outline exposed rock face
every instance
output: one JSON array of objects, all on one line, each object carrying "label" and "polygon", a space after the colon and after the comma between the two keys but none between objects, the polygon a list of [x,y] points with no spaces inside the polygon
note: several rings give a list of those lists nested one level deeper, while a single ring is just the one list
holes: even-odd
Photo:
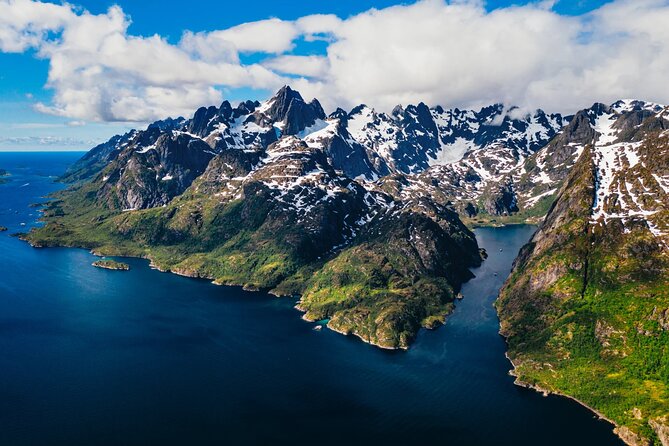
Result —
[{"label": "exposed rock face", "polygon": [[517,212],[518,208],[516,202],[516,198],[513,190],[513,186],[510,182],[502,185],[498,185],[492,189],[485,199],[484,206],[487,212],[492,215],[508,215]]},{"label": "exposed rock face", "polygon": [[272,121],[281,123],[281,129],[283,134],[288,135],[296,135],[307,128],[312,126],[319,120],[325,119],[325,114],[319,102],[315,99],[308,103],[304,101],[300,94],[289,87],[285,86],[276,94],[270,103],[266,113]]},{"label": "exposed rock face", "polygon": [[669,308],[662,310],[654,307],[651,315],[651,319],[656,320],[659,324],[662,329],[669,332]]},{"label": "exposed rock face", "polygon": [[100,180],[101,186],[98,192],[98,198],[112,208],[129,209],[140,209],[165,205],[173,198],[183,193],[193,180],[203,173],[213,156],[208,145],[201,140],[185,134],[161,134],[153,144],[138,151],[126,150],[104,170],[104,175]]},{"label": "exposed rock face", "polygon": [[513,175],[520,208],[528,209],[537,204],[538,200],[554,196],[585,147],[589,145],[603,146],[612,143],[614,138],[619,138],[623,141],[633,142],[633,136],[627,134],[634,126],[660,111],[662,107],[656,104],[639,101],[619,101],[610,106],[598,103],[587,109],[578,112],[564,129],[548,144],[527,160],[519,171]]},{"label": "exposed rock face", "polygon": [[669,446],[669,421],[668,417],[664,417],[656,420],[650,420],[649,422],[650,426],[654,429],[660,442],[662,446]]},{"label": "exposed rock face", "polygon": [[[541,110],[535,114],[516,119],[510,117],[509,112],[499,105],[484,108],[478,112],[458,109],[448,110],[438,107],[431,109],[422,103],[416,106],[396,107],[391,115],[380,113],[364,105],[354,108],[346,118],[347,127],[353,138],[368,149],[374,164],[385,170],[401,173],[419,173],[434,165],[447,165],[458,162],[467,153],[494,147],[503,147],[510,158],[515,157],[516,163],[521,156],[530,154],[539,149],[559,131],[566,121],[561,115],[547,115]],[[473,162],[468,166],[478,170],[487,168],[486,162]]]},{"label": "exposed rock face", "polygon": [[621,426],[623,427],[618,427],[614,430],[617,435],[627,444],[631,446],[653,446],[649,440],[642,437],[625,426]]},{"label": "exposed rock face", "polygon": [[[190,120],[183,119],[159,121],[143,131],[134,131],[95,148],[69,171],[64,180],[77,181],[93,177],[117,158],[128,159],[128,152],[143,152],[154,145],[160,136],[185,134],[204,141],[209,147],[199,146],[213,155],[227,153],[226,158],[240,158],[239,151],[246,153],[247,173],[264,157],[269,146],[285,136],[295,136],[311,147],[323,150],[332,166],[349,177],[379,182],[372,186],[403,200],[429,195],[443,205],[452,203],[461,214],[473,219],[482,213],[492,216],[510,216],[519,212],[527,218],[543,216],[584,147],[599,138],[603,131],[615,131],[630,141],[638,125],[652,114],[658,106],[638,101],[621,101],[611,106],[596,104],[571,118],[539,111],[531,115],[519,116],[500,105],[486,107],[477,112],[457,109],[430,108],[423,104],[398,107],[390,114],[379,113],[361,104],[348,113],[339,108],[327,118],[317,101],[306,103],[298,92],[285,86],[268,102],[246,101],[234,108],[226,101],[219,107],[200,108]],[[121,188],[127,199],[118,201],[119,205],[150,207],[164,204],[174,193],[157,192],[155,185],[145,188]],[[617,127],[608,129],[605,124],[615,117]],[[648,125],[663,126],[660,120]],[[185,184],[193,179],[185,177]],[[183,185],[175,189],[183,192]]]}]

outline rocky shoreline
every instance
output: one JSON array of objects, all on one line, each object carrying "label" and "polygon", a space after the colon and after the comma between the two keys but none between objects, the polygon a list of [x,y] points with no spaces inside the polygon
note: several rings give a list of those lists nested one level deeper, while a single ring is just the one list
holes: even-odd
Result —
[{"label": "rocky shoreline", "polygon": [[[163,268],[149,255],[145,256],[131,255],[124,253],[114,252],[115,256],[144,259],[149,261],[149,267],[158,271],[195,279],[208,280],[213,284],[219,286],[224,286],[239,287],[248,292],[258,292],[263,291],[255,287],[247,284],[231,283],[222,283],[217,281],[213,277],[191,272],[184,270],[174,270]],[[348,331],[336,328],[329,321],[326,327],[335,332],[347,336],[352,335],[364,342],[373,346],[386,350],[398,350],[407,351],[410,347],[395,347],[381,344],[373,340],[364,337],[354,331]],[[303,314],[301,319],[312,323],[317,322],[306,317],[307,310],[300,308],[299,303],[293,307]],[[46,248],[51,247],[35,243],[22,235],[21,240],[26,241],[32,248]],[[90,252],[98,257],[112,254],[97,250],[91,250]],[[290,297],[270,290],[267,293],[278,298]],[[62,246],[69,248],[80,248],[75,246]],[[96,265],[94,261],[94,266],[104,268],[104,266]],[[424,328],[427,329],[435,329],[436,327]],[[110,270],[115,268],[106,268]],[[300,296],[292,296],[298,298]]]},{"label": "rocky shoreline", "polygon": [[[372,340],[364,338],[359,334],[354,331],[348,331],[336,328],[329,321],[326,326],[331,330],[342,335],[347,336],[351,335],[370,345],[380,348],[384,350],[396,351],[397,350],[406,351],[410,348],[408,346],[404,347],[394,347],[380,344]],[[310,319],[302,318],[310,322],[317,322],[308,320]]]},{"label": "rocky shoreline", "polygon": [[122,271],[127,271],[130,269],[129,265],[125,263],[107,259],[102,259],[92,263],[92,266],[99,268],[111,270]]},{"label": "rocky shoreline", "polygon": [[[512,369],[509,371],[509,375],[515,378],[514,384],[520,387],[530,389],[542,394],[545,397],[552,395],[566,398],[575,402],[594,413],[598,418],[607,422],[613,426],[613,432],[624,442],[630,446],[651,446],[650,441],[642,437],[631,431],[628,427],[620,425],[597,410],[580,400],[574,397],[561,392],[548,390],[538,385],[529,383],[522,380],[516,372],[517,366],[515,362],[509,357],[508,353],[504,353],[506,357],[512,365]],[[669,446],[669,436],[662,436],[662,432],[669,431],[668,427],[661,424],[654,420],[650,420],[648,424],[656,431],[662,442],[662,446]]]}]

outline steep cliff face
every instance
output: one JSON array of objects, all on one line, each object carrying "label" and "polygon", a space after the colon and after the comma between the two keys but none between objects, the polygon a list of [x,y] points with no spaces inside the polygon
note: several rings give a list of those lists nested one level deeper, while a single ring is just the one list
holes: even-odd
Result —
[{"label": "steep cliff face", "polygon": [[[617,102],[609,106],[598,103],[587,109],[579,111],[556,137],[534,154],[527,158],[522,165],[511,174],[517,198],[519,209],[529,210],[543,203],[552,203],[560,187],[574,164],[584,149],[589,144],[603,146],[613,140],[610,138],[618,138],[622,141],[633,141],[626,133],[646,119],[662,111],[661,105],[641,101],[628,100]],[[615,127],[610,127],[615,123]]]},{"label": "steep cliff face", "polygon": [[663,317],[669,306],[669,177],[669,123],[666,109],[630,101],[600,107],[589,117],[585,114],[577,115],[564,139],[592,140],[581,149],[579,159],[570,171],[546,219],[530,242],[522,249],[497,303],[501,321],[501,332],[508,339],[510,357],[519,381],[547,390],[575,397],[615,422],[619,436],[631,444],[658,444],[666,438],[666,421],[669,411],[669,334]]},{"label": "steep cliff face", "polygon": [[141,209],[165,205],[173,198],[183,193],[193,180],[203,173],[213,156],[207,145],[201,140],[185,134],[161,134],[152,145],[145,147],[140,150],[125,150],[109,165],[103,170],[103,174],[98,176],[99,189],[97,196],[99,201],[114,209],[130,210]]}]

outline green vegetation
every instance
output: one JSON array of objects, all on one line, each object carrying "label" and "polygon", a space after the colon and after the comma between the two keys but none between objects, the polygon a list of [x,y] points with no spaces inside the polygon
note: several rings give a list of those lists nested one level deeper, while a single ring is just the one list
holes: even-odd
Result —
[{"label": "green vegetation", "polygon": [[328,326],[342,333],[353,334],[368,342],[384,347],[407,348],[421,325],[427,328],[433,328],[441,324],[453,308],[453,289],[445,278],[425,277],[413,281],[397,270],[398,264],[393,261],[395,247],[377,243],[365,243],[346,250],[330,261],[308,281],[298,308],[306,311],[305,318],[312,320],[330,319]]},{"label": "green vegetation", "polygon": [[91,265],[100,268],[114,270],[119,270],[126,271],[130,269],[129,265],[125,263],[116,261],[111,259],[104,259],[96,261]]},{"label": "green vegetation", "polygon": [[[340,251],[329,248],[341,237],[340,232],[330,229],[313,230],[301,223],[262,187],[256,184],[245,188],[244,198],[223,202],[192,187],[165,207],[126,212],[110,211],[97,203],[98,188],[95,183],[84,183],[54,195],[44,210],[45,225],[30,232],[23,237],[36,247],[61,246],[83,247],[105,256],[131,256],[149,258],[157,268],[192,277],[206,278],[221,284],[242,286],[251,290],[266,290],[277,295],[301,295],[299,306],[312,320],[329,319],[329,326],[335,330],[356,335],[366,341],[385,348],[407,348],[421,326],[434,329],[452,311],[455,288],[470,277],[469,267],[481,263],[474,236],[451,214],[440,224],[423,214],[409,213],[380,221]],[[326,218],[332,221],[347,208],[335,207],[312,211],[330,213]],[[342,201],[351,202],[352,198],[342,197]]]},{"label": "green vegetation", "polygon": [[519,381],[543,390],[572,396],[619,425],[618,433],[629,442],[641,444],[660,444],[658,426],[668,426],[669,413],[669,258],[642,222],[636,226],[629,222],[625,231],[615,223],[593,227],[588,223],[594,192],[594,178],[587,149],[570,176],[553,209],[531,243],[522,250],[515,269],[504,287],[496,304],[500,314],[503,334],[507,337],[511,358]]},{"label": "green vegetation", "polygon": [[555,195],[541,197],[530,209],[524,209],[509,215],[491,215],[484,210],[472,218],[462,217],[462,221],[470,228],[498,226],[521,224],[530,224],[535,225],[542,222],[556,198]]}]

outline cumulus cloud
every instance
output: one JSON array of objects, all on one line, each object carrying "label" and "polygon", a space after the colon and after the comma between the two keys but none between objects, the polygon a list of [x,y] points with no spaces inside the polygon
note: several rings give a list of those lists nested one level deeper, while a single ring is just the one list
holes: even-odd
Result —
[{"label": "cumulus cloud", "polygon": [[277,72],[297,75],[314,78],[320,78],[327,75],[329,67],[329,62],[326,57],[318,56],[307,56],[284,55],[268,60],[263,63],[264,66]]},{"label": "cumulus cloud", "polygon": [[[446,106],[475,107],[495,102],[571,113],[596,101],[611,102],[624,96],[669,103],[669,89],[665,88],[669,64],[669,0],[616,0],[580,17],[556,14],[551,0],[487,11],[482,0],[425,0],[378,10],[374,9],[343,20],[333,15],[313,15],[290,21],[273,18],[208,32],[186,31],[176,46],[159,36],[141,37],[128,34],[129,19],[119,7],[112,7],[104,14],[94,15],[65,4],[57,5],[31,0],[0,0],[0,51],[21,52],[32,48],[50,63],[48,86],[54,90],[53,102],[36,106],[40,111],[69,117],[76,120],[122,121],[144,121],[168,115],[189,114],[196,106],[221,102],[222,91],[242,87],[271,90],[289,82],[307,97],[318,97],[328,109],[337,106],[350,107],[362,102],[387,111],[397,104],[423,102]],[[324,40],[328,49],[321,55],[296,54],[300,41]],[[259,54],[260,63],[243,64],[239,54]]]},{"label": "cumulus cloud", "polygon": [[[129,20],[119,6],[112,7],[105,14],[95,15],[85,12],[77,13],[70,4],[54,5],[28,0],[0,1],[0,50],[18,52],[32,48],[37,50],[37,55],[50,61],[47,87],[54,90],[53,100],[50,104],[36,103],[36,109],[41,112],[78,119],[105,121],[144,121],[171,114],[188,114],[199,105],[219,102],[223,99],[216,86],[274,88],[283,84],[281,77],[260,65],[240,65],[236,50],[220,51],[225,44],[207,47],[198,44],[194,35],[185,34],[180,45],[172,45],[160,36],[141,37],[128,35]],[[213,51],[217,52],[216,59],[211,56]]]},{"label": "cumulus cloud", "polygon": [[4,52],[22,52],[29,48],[38,46],[45,38],[48,32],[61,28],[73,19],[74,14],[71,8],[49,3],[35,2],[27,0],[5,0],[0,3],[0,50]]},{"label": "cumulus cloud", "polygon": [[335,15],[329,14],[316,14],[314,15],[306,16],[299,19],[295,22],[296,27],[297,27],[306,40],[330,40],[330,36],[336,32],[340,28],[343,21]]},{"label": "cumulus cloud", "polygon": [[233,44],[240,52],[249,53],[257,52],[274,53],[281,53],[292,49],[294,45],[294,41],[299,35],[299,31],[293,22],[285,21],[274,18],[266,20],[242,24],[225,30],[210,32],[205,35],[207,38],[229,42]]},{"label": "cumulus cloud", "polygon": [[328,49],[330,94],[345,103],[373,102],[376,106],[387,109],[398,103],[422,101],[453,106],[478,106],[494,102],[502,102],[530,108],[542,107],[551,110],[572,112],[595,101],[612,101],[621,97],[637,97],[669,102],[669,90],[663,87],[662,74],[669,72],[669,49],[666,45],[669,19],[669,3],[658,0],[619,0],[581,17],[562,16],[551,10],[551,4],[539,3],[487,11],[477,2],[444,3],[438,0],[428,0],[409,6],[400,6],[364,13],[345,21],[336,33],[336,39]]}]

